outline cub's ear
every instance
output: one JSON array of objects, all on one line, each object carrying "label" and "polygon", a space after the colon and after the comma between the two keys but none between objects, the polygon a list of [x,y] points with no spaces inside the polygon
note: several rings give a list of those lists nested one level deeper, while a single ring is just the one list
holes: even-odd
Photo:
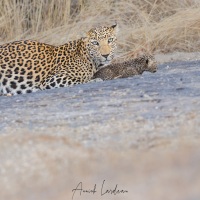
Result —
[{"label": "cub's ear", "polygon": [[136,58],[137,57],[145,55],[143,54],[148,54],[148,53],[147,49],[146,49],[142,47],[142,48],[139,49],[135,51]]},{"label": "cub's ear", "polygon": [[115,34],[118,32],[118,25],[116,21],[115,24],[110,27],[113,29],[113,30]]}]

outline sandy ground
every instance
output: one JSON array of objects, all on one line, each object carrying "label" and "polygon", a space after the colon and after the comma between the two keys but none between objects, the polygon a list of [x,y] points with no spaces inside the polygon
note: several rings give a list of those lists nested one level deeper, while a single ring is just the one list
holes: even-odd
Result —
[{"label": "sandy ground", "polygon": [[[109,200],[115,199],[138,200],[200,200],[200,194],[200,147],[200,133],[199,129],[200,123],[200,74],[199,65],[200,56],[197,52],[192,54],[178,53],[155,56],[159,64],[158,72],[154,74],[145,73],[141,76],[104,82],[84,84],[74,87],[51,90],[25,95],[20,95],[12,97],[0,97],[0,199],[18,200],[49,199],[63,200],[67,199],[84,200],[96,199]],[[92,192],[96,186],[95,193]],[[77,190],[72,192],[77,186]]]}]

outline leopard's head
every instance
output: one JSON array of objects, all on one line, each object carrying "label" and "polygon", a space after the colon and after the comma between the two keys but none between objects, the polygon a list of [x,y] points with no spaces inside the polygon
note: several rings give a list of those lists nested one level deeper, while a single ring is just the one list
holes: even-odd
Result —
[{"label": "leopard's head", "polygon": [[89,54],[92,59],[95,63],[97,67],[104,65],[109,64],[112,59],[114,58],[114,54],[117,46],[116,47],[116,42],[117,24],[111,26],[110,27],[102,26],[91,29],[87,34],[87,37],[83,40],[86,42],[86,46]]}]

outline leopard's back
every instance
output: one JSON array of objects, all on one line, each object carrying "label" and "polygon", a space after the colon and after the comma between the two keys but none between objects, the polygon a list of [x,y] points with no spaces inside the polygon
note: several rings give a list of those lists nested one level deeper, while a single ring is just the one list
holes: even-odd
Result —
[{"label": "leopard's back", "polygon": [[11,93],[14,94],[28,93],[33,91],[37,91],[40,82],[48,73],[52,67],[52,61],[54,49],[54,46],[53,46],[35,41],[26,40],[24,41],[17,41],[0,46],[0,92],[3,94]]}]

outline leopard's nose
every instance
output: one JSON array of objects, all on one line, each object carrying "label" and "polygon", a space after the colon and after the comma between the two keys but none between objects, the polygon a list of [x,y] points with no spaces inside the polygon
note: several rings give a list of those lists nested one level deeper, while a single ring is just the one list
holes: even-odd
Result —
[{"label": "leopard's nose", "polygon": [[103,57],[107,59],[107,58],[109,55],[110,54],[106,54],[101,56],[103,56]]}]

